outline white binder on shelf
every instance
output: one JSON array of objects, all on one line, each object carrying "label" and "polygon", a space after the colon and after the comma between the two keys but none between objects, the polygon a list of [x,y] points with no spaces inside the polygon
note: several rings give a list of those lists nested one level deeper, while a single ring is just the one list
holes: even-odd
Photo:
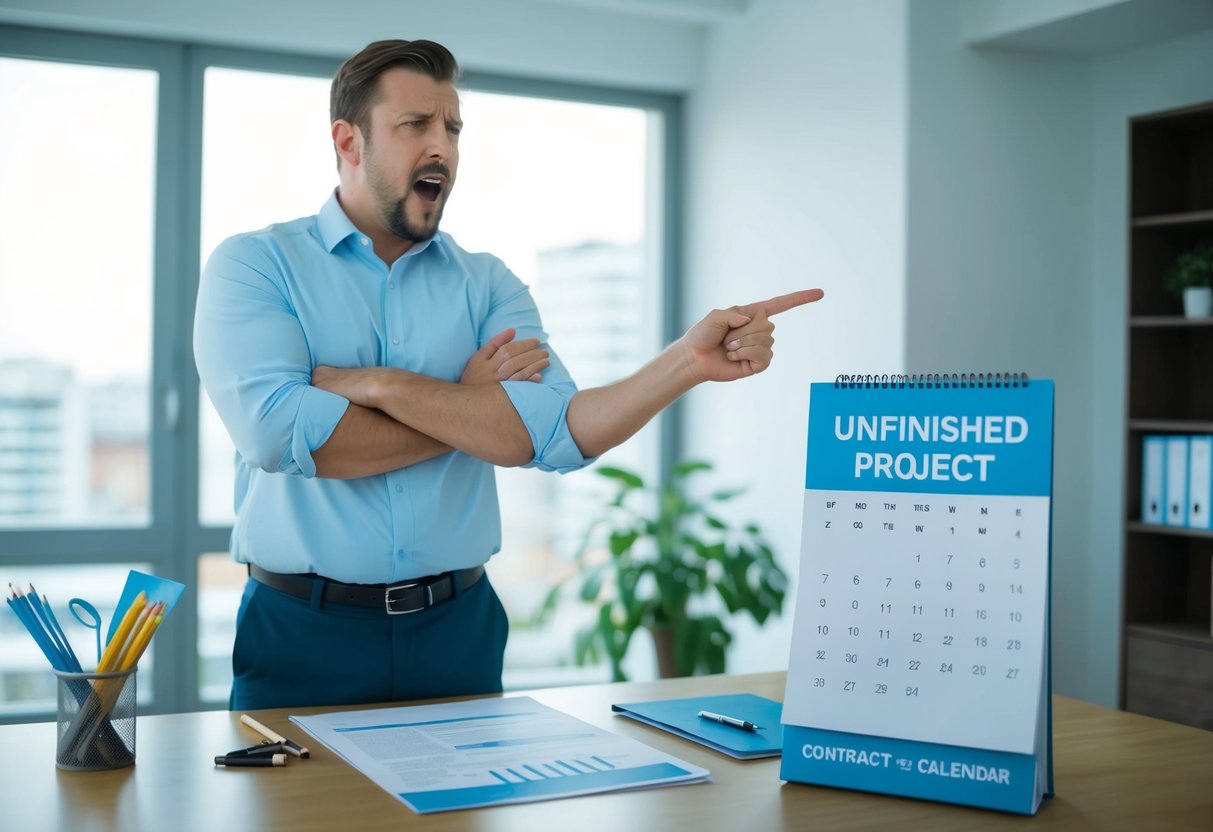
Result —
[{"label": "white binder on shelf", "polygon": [[1170,526],[1187,526],[1188,503],[1187,499],[1189,438],[1185,436],[1174,435],[1166,437],[1165,487],[1165,509],[1164,524]]},{"label": "white binder on shelf", "polygon": [[1166,436],[1148,435],[1143,438],[1142,471],[1142,496],[1141,519],[1144,524],[1160,524],[1164,523],[1166,451]]},{"label": "white binder on shelf", "polygon": [[1213,490],[1213,467],[1210,462],[1213,457],[1213,435],[1197,435],[1189,438],[1187,502],[1188,525],[1193,528],[1208,530],[1213,527],[1210,521],[1210,497]]}]

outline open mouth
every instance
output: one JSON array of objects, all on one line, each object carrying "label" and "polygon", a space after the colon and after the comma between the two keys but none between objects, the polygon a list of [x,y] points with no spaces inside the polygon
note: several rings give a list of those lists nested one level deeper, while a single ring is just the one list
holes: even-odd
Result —
[{"label": "open mouth", "polygon": [[443,180],[436,177],[423,177],[416,182],[413,187],[413,191],[423,200],[429,203],[433,203],[437,201],[441,193],[443,185]]}]

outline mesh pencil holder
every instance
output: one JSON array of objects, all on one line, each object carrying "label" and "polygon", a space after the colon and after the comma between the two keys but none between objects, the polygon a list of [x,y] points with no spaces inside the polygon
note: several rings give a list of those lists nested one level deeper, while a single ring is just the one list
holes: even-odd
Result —
[{"label": "mesh pencil holder", "polygon": [[107,770],[129,766],[135,762],[136,715],[136,668],[124,671],[103,673],[72,673],[53,671],[57,677],[57,733],[56,766],[61,769],[79,771]]}]

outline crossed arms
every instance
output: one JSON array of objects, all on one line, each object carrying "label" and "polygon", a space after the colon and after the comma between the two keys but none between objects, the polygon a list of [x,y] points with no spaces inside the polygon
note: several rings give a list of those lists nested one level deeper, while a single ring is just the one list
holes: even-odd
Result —
[{"label": "crossed arms", "polygon": [[[529,463],[535,452],[527,430],[499,381],[537,381],[549,358],[536,339],[514,340],[514,331],[509,328],[495,336],[471,357],[458,384],[390,367],[339,368],[319,366],[312,373],[312,386],[343,396],[352,403],[325,443],[313,452],[317,476],[341,478],[368,476],[411,465],[456,449],[499,466],[517,466]],[[654,416],[694,386],[705,381],[734,381],[766,370],[773,358],[773,315],[822,298],[823,292],[812,288],[741,306],[711,312],[636,373],[612,384],[576,392],[568,406],[566,418],[570,433],[584,456],[595,457],[627,440]]]}]

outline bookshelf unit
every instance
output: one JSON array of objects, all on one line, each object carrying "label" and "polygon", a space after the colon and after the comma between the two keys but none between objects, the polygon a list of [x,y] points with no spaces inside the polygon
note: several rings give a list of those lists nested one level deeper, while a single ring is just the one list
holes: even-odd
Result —
[{"label": "bookshelf unit", "polygon": [[1166,292],[1163,279],[1176,256],[1199,241],[1213,239],[1213,101],[1203,105],[1138,117],[1129,121],[1130,210],[1128,234],[1127,419],[1125,490],[1123,637],[1121,703],[1126,710],[1213,730],[1213,568],[1213,532],[1153,525],[1141,522],[1143,438],[1148,435],[1213,434],[1213,319],[1184,319],[1181,300]]}]

